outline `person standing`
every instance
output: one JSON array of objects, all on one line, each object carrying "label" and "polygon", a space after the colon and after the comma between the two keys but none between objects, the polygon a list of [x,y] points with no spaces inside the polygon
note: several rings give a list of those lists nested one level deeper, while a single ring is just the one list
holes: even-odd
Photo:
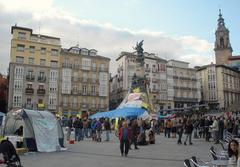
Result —
[{"label": "person standing", "polygon": [[178,139],[177,143],[180,144],[182,144],[182,140],[180,139],[182,139],[183,129],[183,124],[181,119],[180,118],[177,124],[177,129]]},{"label": "person standing", "polygon": [[139,149],[137,146],[137,138],[140,131],[139,127],[138,126],[137,120],[134,120],[131,126],[132,132],[132,138],[130,146],[131,149],[131,145],[134,144],[135,149]]},{"label": "person standing", "polygon": [[219,143],[218,138],[219,125],[218,121],[219,120],[215,117],[214,116],[213,123],[210,127],[212,129],[213,137],[216,145],[217,144]]},{"label": "person standing", "polygon": [[104,123],[104,128],[106,131],[106,140],[104,141],[109,141],[110,140],[110,136],[111,126],[109,119],[106,119]]},{"label": "person standing", "polygon": [[222,116],[219,121],[219,137],[218,135],[219,139],[219,140],[223,140],[224,130],[224,119]]},{"label": "person standing", "polygon": [[186,144],[187,140],[188,138],[189,140],[189,145],[190,145],[194,144],[192,142],[192,137],[193,125],[191,120],[189,119],[188,119],[185,126],[186,139],[185,140],[184,145],[188,145]]},{"label": "person standing", "polygon": [[70,139],[71,132],[73,125],[72,117],[70,116],[67,122],[67,129],[68,127],[67,132],[67,138],[66,136],[68,142]]},{"label": "person standing", "polygon": [[97,142],[101,142],[101,138],[102,128],[102,124],[100,120],[99,119],[96,123],[96,128],[97,138]]},{"label": "person standing", "polygon": [[73,121],[73,126],[75,129],[75,141],[80,141],[80,137],[79,133],[80,129],[79,128],[80,122],[78,116],[74,122]]},{"label": "person standing", "polygon": [[120,148],[121,153],[122,157],[124,152],[126,157],[127,156],[129,151],[129,146],[131,138],[131,131],[128,127],[127,123],[125,122],[124,122],[122,127],[119,129],[119,133],[120,147]]}]

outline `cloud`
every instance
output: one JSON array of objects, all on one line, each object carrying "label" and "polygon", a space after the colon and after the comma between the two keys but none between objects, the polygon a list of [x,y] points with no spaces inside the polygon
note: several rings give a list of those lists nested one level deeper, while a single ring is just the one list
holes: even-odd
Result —
[{"label": "cloud", "polygon": [[[67,48],[79,43],[80,47],[93,48],[98,50],[98,54],[111,58],[110,72],[116,73],[116,59],[122,50],[132,52],[132,48],[136,42],[144,39],[144,50],[151,53],[156,53],[159,57],[167,59],[175,59],[189,62],[193,65],[203,65],[211,62],[211,58],[213,45],[207,41],[193,36],[187,36],[173,37],[160,31],[142,30],[134,30],[127,28],[122,28],[116,27],[110,23],[100,23],[94,20],[82,19],[76,17],[69,12],[53,6],[52,0],[42,0],[39,7],[40,8],[36,9],[37,2],[33,4],[29,2],[29,5],[23,5],[30,0],[24,0],[25,3],[19,1],[7,0],[9,1],[0,2],[0,20],[1,30],[0,35],[1,37],[0,42],[4,45],[0,45],[0,56],[3,61],[1,63],[1,72],[8,67],[9,59],[11,35],[10,30],[11,26],[17,22],[19,26],[31,27],[35,33],[39,33],[39,25],[41,26],[40,33],[42,34],[59,37],[61,37],[62,47]],[[21,5],[17,7],[8,7],[15,2]]]}]

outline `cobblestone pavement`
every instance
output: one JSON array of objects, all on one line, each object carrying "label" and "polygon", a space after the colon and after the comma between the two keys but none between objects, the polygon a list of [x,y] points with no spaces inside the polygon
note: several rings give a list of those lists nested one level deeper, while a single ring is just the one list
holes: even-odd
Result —
[{"label": "cobblestone pavement", "polygon": [[[100,143],[94,142],[89,139],[70,145],[66,143],[67,151],[58,152],[50,153],[37,153],[25,155],[21,156],[23,166],[26,167],[79,167],[124,167],[128,166],[133,167],[183,167],[183,160],[190,157],[194,155],[206,161],[211,160],[209,149],[213,143],[206,142],[202,139],[193,139],[193,145],[176,145],[176,139],[170,138],[171,139],[165,138],[162,133],[160,136],[156,136],[156,145],[141,146],[139,150],[130,150],[128,157],[123,157],[120,155],[118,139],[114,136],[110,136],[112,140],[108,142],[104,141]],[[106,138],[103,134],[103,140]],[[185,137],[183,135],[183,140]]]}]

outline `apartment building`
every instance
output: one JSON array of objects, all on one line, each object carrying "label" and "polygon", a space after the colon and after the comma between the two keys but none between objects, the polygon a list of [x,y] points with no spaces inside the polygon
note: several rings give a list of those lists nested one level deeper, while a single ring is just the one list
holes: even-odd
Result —
[{"label": "apartment building", "polygon": [[11,46],[10,56],[9,73],[10,77],[9,82],[9,100],[8,107],[9,109],[18,108],[22,108],[44,110],[49,110],[53,112],[57,112],[59,99],[58,98],[58,94],[59,86],[58,88],[59,74],[60,57],[61,43],[60,38],[39,34],[34,34],[32,29],[28,28],[22,27],[16,25],[11,27],[11,35],[12,33]]},{"label": "apartment building", "polygon": [[176,60],[169,60],[167,64],[167,78],[168,100],[172,102],[170,107],[168,108],[183,108],[199,104],[201,97],[200,83],[198,79],[197,78],[197,74],[196,69],[192,68],[189,67],[189,63],[187,62],[180,61]]},{"label": "apartment building", "polygon": [[61,101],[60,106],[60,111],[65,115],[74,115],[78,114],[84,116],[100,111],[107,111],[109,107],[109,65],[110,59],[102,56],[97,55],[97,50],[93,49],[82,48],[75,46],[68,49],[61,49],[61,67],[60,74],[61,72],[60,81],[60,97]]},{"label": "apartment building", "polygon": [[[167,108],[168,104],[167,93],[167,80],[166,69],[167,61],[158,57],[154,54],[152,53],[144,52],[145,60],[144,68],[146,77],[147,77],[150,83],[149,87],[150,99],[152,99],[153,106],[156,111],[162,108]],[[111,86],[111,90],[110,97],[111,97],[110,104],[111,104],[115,107],[119,105],[126,95],[127,94],[132,83],[132,78],[134,74],[136,71],[136,59],[137,53],[135,52],[121,52],[119,56],[116,60],[118,64],[117,75],[111,78],[110,82]]]},{"label": "apartment building", "polygon": [[208,104],[211,109],[219,109],[227,111],[230,111],[239,110],[240,106],[239,102],[240,100],[240,73],[238,70],[225,65],[219,65],[211,64],[202,67],[198,67],[197,70],[197,74],[200,81],[201,86],[202,98],[203,101]]}]

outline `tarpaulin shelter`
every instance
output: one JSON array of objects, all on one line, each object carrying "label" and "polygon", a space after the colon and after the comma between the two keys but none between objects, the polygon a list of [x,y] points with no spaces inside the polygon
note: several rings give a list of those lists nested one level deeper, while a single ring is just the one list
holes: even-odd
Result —
[{"label": "tarpaulin shelter", "polygon": [[42,111],[22,109],[18,109],[20,110],[12,111],[8,112],[6,117],[5,124],[3,132],[5,137],[9,136],[13,136],[16,130],[21,126],[23,126],[23,141],[24,145],[29,151],[50,152],[56,151],[63,147],[64,137],[64,135],[61,126],[59,122],[53,114],[47,111]]},{"label": "tarpaulin shelter", "polygon": [[90,116],[91,119],[106,118],[114,119],[115,118],[121,118],[134,117],[138,117],[144,114],[144,118],[145,118],[147,113],[146,112],[145,110],[141,108],[131,107],[124,107],[126,108],[121,108],[105,112],[99,112],[95,114]]}]

